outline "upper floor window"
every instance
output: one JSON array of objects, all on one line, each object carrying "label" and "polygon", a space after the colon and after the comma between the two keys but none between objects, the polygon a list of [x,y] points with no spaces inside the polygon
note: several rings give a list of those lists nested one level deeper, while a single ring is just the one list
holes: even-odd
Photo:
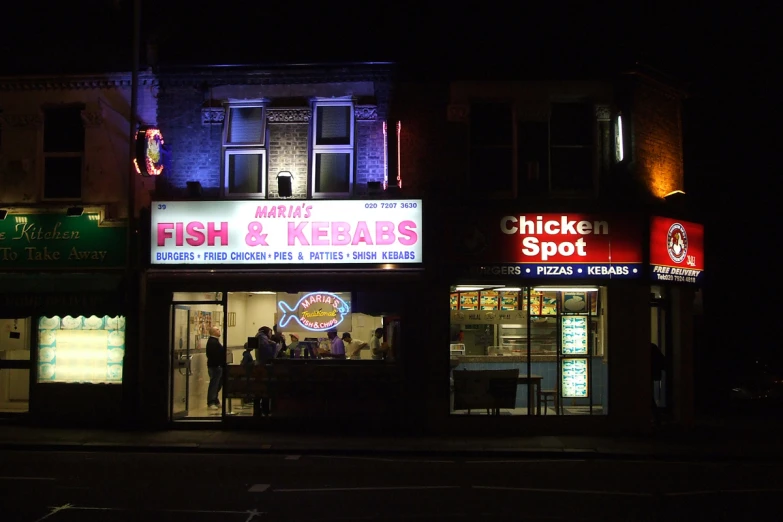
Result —
[{"label": "upper floor window", "polygon": [[353,185],[354,157],[354,109],[353,102],[349,100],[336,100],[322,101],[315,101],[313,113],[312,168],[311,180],[312,196],[316,198],[323,197],[340,197],[351,196]]},{"label": "upper floor window", "polygon": [[488,196],[505,197],[513,197],[516,192],[515,149],[515,128],[512,103],[507,102],[481,102],[471,104],[469,132],[469,167],[470,171],[469,186],[471,192]]},{"label": "upper floor window", "polygon": [[266,197],[267,173],[267,151],[266,147],[265,110],[264,106],[260,104],[229,105],[226,110],[226,121],[224,129],[224,183],[226,196]]},{"label": "upper floor window", "polygon": [[48,199],[80,199],[82,195],[82,180],[85,138],[84,129],[81,114],[83,107],[79,106],[48,107],[44,111],[43,170],[43,198]]},{"label": "upper floor window", "polygon": [[574,192],[586,192],[592,190],[594,186],[594,172],[594,109],[591,103],[553,103],[551,107],[549,131],[550,139],[550,189],[555,193]]}]

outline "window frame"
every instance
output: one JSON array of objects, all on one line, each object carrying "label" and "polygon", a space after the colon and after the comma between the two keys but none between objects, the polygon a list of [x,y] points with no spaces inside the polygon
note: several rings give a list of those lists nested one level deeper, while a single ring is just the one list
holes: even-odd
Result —
[{"label": "window frame", "polygon": [[[351,197],[354,191],[355,162],[356,158],[355,151],[356,138],[355,133],[356,128],[355,105],[354,98],[332,98],[328,99],[313,99],[312,104],[312,122],[310,135],[311,151],[310,159],[309,192],[312,199],[323,199]],[[350,143],[345,145],[317,145],[318,119],[318,108],[324,106],[342,106],[349,107],[350,113],[350,127],[349,131]],[[316,192],[316,167],[318,154],[349,154],[348,192]]]},{"label": "window frame", "polygon": [[[222,140],[222,168],[223,172],[222,193],[225,198],[252,199],[268,199],[268,138],[267,111],[268,99],[261,100],[249,100],[238,102],[230,101],[224,104],[225,113]],[[229,181],[229,157],[235,155],[248,155],[255,154],[262,156],[262,170],[261,191],[252,193],[231,192]],[[261,108],[261,142],[233,143],[229,142],[229,136],[232,120],[232,109]]]},{"label": "window frame", "polygon": [[[511,186],[510,190],[486,192],[481,192],[481,197],[488,199],[513,199],[517,198],[519,193],[518,170],[518,138],[517,103],[512,99],[500,99],[478,98],[470,101],[470,111],[468,117],[467,142],[468,158],[467,187],[470,189],[472,177],[470,166],[472,162],[473,149],[503,149],[510,148],[512,155],[512,162],[509,174],[511,182]],[[511,114],[511,142],[508,147],[501,145],[483,145],[479,147],[474,147],[471,136],[472,117],[475,105],[480,104],[508,104]]]},{"label": "window frame", "polygon": [[[550,99],[549,106],[549,116],[547,120],[548,136],[548,145],[547,149],[548,157],[548,170],[547,177],[549,194],[558,197],[580,197],[597,195],[599,190],[598,167],[598,122],[595,114],[596,104],[593,100],[585,98],[561,99]],[[556,104],[581,104],[590,108],[591,120],[591,133],[589,145],[552,145],[552,107]],[[553,188],[552,159],[552,149],[589,149],[591,153],[591,187],[587,189],[574,189],[566,190]]]},{"label": "window frame", "polygon": [[[39,144],[40,156],[42,159],[40,166],[40,197],[42,201],[53,202],[59,201],[68,202],[76,202],[84,200],[86,145],[86,132],[84,124],[80,114],[85,110],[84,104],[76,104],[69,104],[45,106],[41,108],[41,119],[42,123],[39,135]],[[45,140],[46,126],[46,112],[49,110],[66,109],[71,108],[79,111],[81,128],[84,135],[82,151],[64,152],[47,152]],[[46,190],[47,181],[46,160],[49,158],[81,158],[81,164],[79,180],[79,197],[46,197]]]},{"label": "window frame", "polygon": [[[267,152],[266,148],[230,147],[224,147],[223,161],[224,165],[224,177],[223,181],[225,197],[229,198],[254,199],[266,199],[268,193],[267,186],[268,182],[267,173]],[[229,175],[229,157],[235,155],[261,155],[263,158],[261,162],[262,167],[261,180],[261,191],[252,193],[234,192],[230,192]]]}]

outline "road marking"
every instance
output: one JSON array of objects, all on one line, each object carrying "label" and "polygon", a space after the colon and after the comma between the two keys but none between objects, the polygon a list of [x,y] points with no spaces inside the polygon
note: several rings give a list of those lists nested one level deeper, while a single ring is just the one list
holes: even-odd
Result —
[{"label": "road marking", "polygon": [[759,488],[757,489],[743,489],[729,490],[725,489],[715,490],[702,490],[678,492],[672,492],[664,493],[661,495],[670,497],[685,496],[714,495],[727,493],[730,494],[764,493],[778,493],[783,492],[783,488]]},{"label": "road marking", "polygon": [[58,479],[49,477],[27,477],[15,476],[17,477],[11,476],[0,476],[0,480],[29,480],[50,481],[54,481]]},{"label": "road marking", "polygon": [[484,464],[507,463],[548,463],[546,464],[555,463],[563,463],[586,462],[586,459],[521,459],[517,460],[475,460],[465,461],[466,464]]},{"label": "road marking", "polygon": [[346,487],[340,488],[297,488],[275,489],[274,492],[286,493],[301,492],[329,492],[352,491],[381,491],[404,490],[424,490],[447,489],[459,489],[461,486],[380,486],[376,487],[356,487],[350,488]]},{"label": "road marking", "polygon": [[300,455],[289,455],[285,457],[285,460],[298,460],[300,459]]},{"label": "road marking", "polygon": [[178,513],[209,514],[207,513],[226,514],[250,514],[248,521],[257,515],[266,513],[261,513],[254,510],[237,511],[233,510],[206,510],[184,509],[165,509],[164,512]]},{"label": "road marking", "polygon": [[555,489],[529,488],[494,486],[475,486],[474,484],[473,489],[488,490],[494,490],[517,491],[543,493],[569,493],[595,495],[620,496],[649,497],[654,496],[650,493],[625,492],[615,491],[585,490]]},{"label": "road marking", "polygon": [[248,492],[251,492],[258,493],[266,491],[270,486],[270,484],[253,484],[248,490]]},{"label": "road marking", "polygon": [[455,460],[427,460],[405,459],[386,458],[374,457],[339,456],[335,455],[312,455],[316,458],[327,459],[342,459],[359,460],[383,462],[393,462],[416,463],[433,463],[454,464]]}]

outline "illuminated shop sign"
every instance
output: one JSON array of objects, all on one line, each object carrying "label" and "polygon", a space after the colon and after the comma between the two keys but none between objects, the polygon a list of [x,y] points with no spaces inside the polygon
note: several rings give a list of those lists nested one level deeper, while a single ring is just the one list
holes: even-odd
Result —
[{"label": "illuminated shop sign", "polygon": [[283,300],[278,302],[278,307],[282,315],[278,318],[278,327],[283,328],[293,328],[300,327],[305,330],[322,332],[337,327],[344,322],[350,313],[350,304],[335,294],[324,292],[314,292],[304,295],[294,306]]},{"label": "illuminated shop sign", "polygon": [[328,265],[349,264],[396,264],[422,263],[422,205],[420,200],[363,200],[295,201],[288,200],[276,203],[252,201],[198,201],[156,202],[152,204],[151,223],[151,264],[241,264],[245,265],[308,264]]},{"label": "illuminated shop sign", "polygon": [[654,281],[661,281],[691,283],[699,283],[702,278],[704,270],[704,229],[703,225],[685,221],[662,217],[652,217],[651,221],[650,240],[650,253],[651,275]]},{"label": "illuminated shop sign", "polygon": [[635,217],[579,214],[523,214],[498,212],[474,217],[457,225],[453,232],[453,250],[451,258],[454,262],[470,266],[485,275],[503,275],[536,278],[640,278],[642,265],[641,226]]},{"label": "illuminated shop sign", "polygon": [[143,127],[137,132],[136,139],[136,156],[133,161],[137,173],[145,177],[161,175],[164,169],[163,159],[164,149],[164,141],[160,130],[152,127]]}]

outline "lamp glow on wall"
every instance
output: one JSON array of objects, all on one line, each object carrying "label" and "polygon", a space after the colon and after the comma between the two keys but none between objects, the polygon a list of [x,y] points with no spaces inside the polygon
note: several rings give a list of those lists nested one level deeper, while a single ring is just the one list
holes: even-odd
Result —
[{"label": "lamp glow on wall", "polygon": [[164,141],[160,129],[153,127],[141,127],[136,135],[136,156],[133,161],[137,173],[145,177],[157,176],[161,175],[164,169],[163,160],[163,152]]}]

